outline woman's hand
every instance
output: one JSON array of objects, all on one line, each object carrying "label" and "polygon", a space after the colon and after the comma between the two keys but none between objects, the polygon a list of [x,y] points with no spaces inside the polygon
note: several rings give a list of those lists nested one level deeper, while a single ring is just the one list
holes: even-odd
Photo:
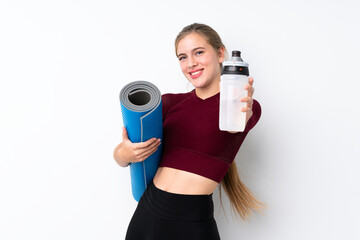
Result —
[{"label": "woman's hand", "polygon": [[[246,121],[245,126],[253,114],[252,108],[253,102],[253,98],[252,98],[254,91],[253,85],[254,79],[251,77],[249,77],[249,84],[248,84],[244,87],[248,92],[248,96],[241,99],[240,98],[240,102],[246,102],[247,104],[247,106],[242,108],[241,110],[242,112],[246,112]],[[231,133],[238,133],[235,131],[228,131]]]},{"label": "woman's hand", "polygon": [[254,79],[251,77],[249,77],[249,84],[245,86],[245,89],[248,90],[248,96],[241,99],[240,101],[243,102],[247,102],[247,106],[242,108],[241,110],[242,112],[246,112],[246,122],[245,127],[248,121],[251,117],[253,113],[252,108],[253,102],[253,98],[252,98],[254,91],[253,85]]},{"label": "woman's hand", "polygon": [[147,158],[158,149],[158,147],[161,143],[161,139],[152,138],[144,142],[137,143],[133,143],[129,140],[126,128],[124,126],[122,136],[123,140],[120,144],[115,147],[113,155],[115,160],[120,166],[125,167],[131,162],[139,162],[143,161]]}]

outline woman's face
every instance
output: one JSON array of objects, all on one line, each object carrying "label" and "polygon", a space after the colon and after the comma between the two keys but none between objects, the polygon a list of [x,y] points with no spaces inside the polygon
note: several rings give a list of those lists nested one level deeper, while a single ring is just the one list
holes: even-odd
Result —
[{"label": "woman's face", "polygon": [[195,88],[211,89],[214,86],[219,84],[221,72],[220,71],[219,63],[222,63],[224,59],[224,49],[216,50],[203,38],[203,36],[197,33],[191,33],[185,37],[178,43],[177,54],[180,64],[181,69],[186,78],[190,81]]}]

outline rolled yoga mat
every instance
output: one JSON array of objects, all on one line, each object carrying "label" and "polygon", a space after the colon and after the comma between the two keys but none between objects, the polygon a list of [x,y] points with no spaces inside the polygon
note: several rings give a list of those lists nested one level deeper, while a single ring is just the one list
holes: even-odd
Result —
[{"label": "rolled yoga mat", "polygon": [[[152,83],[145,81],[134,81],[124,86],[120,92],[120,102],[124,126],[127,130],[129,140],[134,143],[146,141],[154,137],[162,139],[163,135],[162,109],[161,94],[158,88]],[[130,163],[130,172],[132,192],[134,199],[138,202],[148,185],[155,176],[160,161],[162,150],[162,145],[161,143],[156,152],[155,152],[142,162]]]}]

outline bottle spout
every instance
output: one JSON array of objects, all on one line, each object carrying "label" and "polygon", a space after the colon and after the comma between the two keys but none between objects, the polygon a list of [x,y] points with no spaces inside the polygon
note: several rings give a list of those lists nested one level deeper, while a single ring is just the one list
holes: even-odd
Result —
[{"label": "bottle spout", "polygon": [[232,54],[231,61],[239,61],[243,62],[243,61],[241,57],[241,52],[237,50],[233,50],[235,51],[232,51]]}]

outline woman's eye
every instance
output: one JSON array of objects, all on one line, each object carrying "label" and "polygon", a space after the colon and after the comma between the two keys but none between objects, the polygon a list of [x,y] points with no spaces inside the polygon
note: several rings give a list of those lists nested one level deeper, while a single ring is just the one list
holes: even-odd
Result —
[{"label": "woman's eye", "polygon": [[200,55],[204,52],[202,51],[198,51],[197,53],[196,51],[196,55]]},{"label": "woman's eye", "polygon": [[183,56],[181,57],[179,57],[179,61],[181,61],[185,59],[185,57]]}]

